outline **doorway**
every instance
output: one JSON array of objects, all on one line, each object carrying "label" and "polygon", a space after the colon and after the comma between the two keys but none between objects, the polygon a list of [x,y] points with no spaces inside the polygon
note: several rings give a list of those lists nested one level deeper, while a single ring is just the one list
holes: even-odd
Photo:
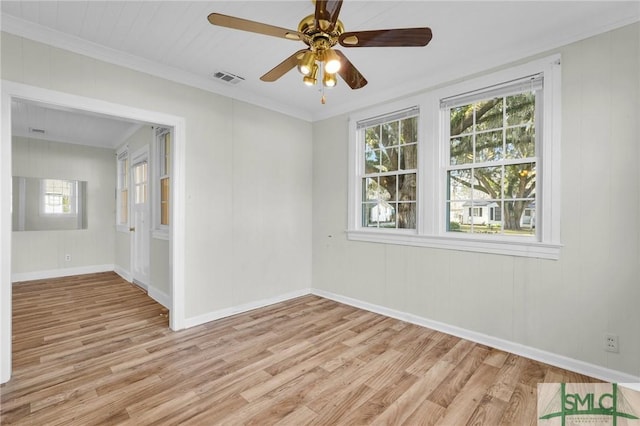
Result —
[{"label": "doorway", "polygon": [[[185,120],[181,117],[109,102],[3,80],[0,104],[0,206],[11,206],[12,152],[11,106],[13,100],[36,103],[124,119],[137,121],[141,123],[161,125],[172,128],[174,133],[174,140],[171,196],[173,201],[170,213],[173,219],[170,226],[171,242],[170,246],[171,278],[170,326],[174,331],[184,328],[185,321],[184,298],[184,288],[185,200],[184,170],[185,158]],[[0,212],[0,383],[7,382],[11,377],[12,295],[11,268],[11,245],[12,231],[11,212],[9,208],[3,208]]]}]

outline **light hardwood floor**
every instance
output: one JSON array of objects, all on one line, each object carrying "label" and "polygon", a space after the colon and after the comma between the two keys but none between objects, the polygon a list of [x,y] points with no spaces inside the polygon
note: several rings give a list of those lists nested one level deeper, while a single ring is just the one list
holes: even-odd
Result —
[{"label": "light hardwood floor", "polygon": [[20,283],[13,287],[13,378],[1,387],[1,424],[66,425],[119,424],[131,425],[164,424],[216,425],[220,424],[361,425],[370,424],[517,425],[536,424],[536,383],[541,382],[586,382],[592,379],[468,341],[315,296],[302,297],[179,332],[169,331],[166,310],[137,288],[111,273]]}]

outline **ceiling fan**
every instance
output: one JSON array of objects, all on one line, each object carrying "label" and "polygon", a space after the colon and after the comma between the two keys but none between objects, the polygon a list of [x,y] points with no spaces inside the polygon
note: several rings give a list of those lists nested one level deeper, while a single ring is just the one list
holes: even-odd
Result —
[{"label": "ceiling fan", "polygon": [[336,73],[340,76],[352,90],[366,86],[367,81],[364,77],[342,52],[333,48],[337,43],[346,48],[359,47],[387,47],[426,46],[432,38],[432,31],[427,27],[345,32],[343,24],[338,18],[343,0],[315,0],[315,13],[304,18],[300,22],[296,31],[231,16],[215,13],[208,14],[208,21],[214,25],[303,42],[308,46],[296,52],[259,78],[263,81],[272,83],[297,66],[305,84],[312,86],[317,83],[320,71],[323,87],[332,87],[337,84]]}]

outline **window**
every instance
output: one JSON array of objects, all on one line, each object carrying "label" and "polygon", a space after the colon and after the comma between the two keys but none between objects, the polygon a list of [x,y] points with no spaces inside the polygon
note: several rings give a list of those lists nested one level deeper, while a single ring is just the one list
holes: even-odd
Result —
[{"label": "window", "polygon": [[[447,154],[448,161],[443,170],[447,194],[445,206],[447,221],[447,231],[456,232],[530,236],[535,236],[535,227],[524,225],[525,212],[536,200],[536,172],[537,168],[536,137],[539,132],[540,108],[536,108],[542,95],[543,75],[535,75],[503,85],[441,101],[441,112],[448,122],[442,142],[444,150]],[[470,219],[465,220],[460,214],[467,207]],[[491,209],[491,214],[485,218],[483,214],[483,207]]]},{"label": "window", "polygon": [[428,92],[422,95],[359,113],[350,118],[349,160],[350,164],[348,238],[352,240],[388,243],[521,256],[558,259],[560,251],[560,55],[546,58]]},{"label": "window", "polygon": [[41,179],[41,186],[40,209],[40,215],[72,216],[76,216],[77,212],[77,181],[54,179]]},{"label": "window", "polygon": [[146,161],[141,162],[137,163],[133,166],[133,201],[132,199],[134,205],[143,204],[147,202],[148,192],[148,184],[147,180],[148,172],[148,165]]},{"label": "window", "polygon": [[117,153],[117,190],[116,197],[117,211],[116,224],[119,230],[128,232],[129,214],[129,158],[126,146],[123,150]]},{"label": "window", "polygon": [[168,233],[170,221],[170,182],[171,160],[171,131],[167,128],[157,128],[155,135],[155,147],[157,162],[156,172],[157,180],[157,188],[155,192],[157,201],[154,205],[155,227],[154,236],[160,238],[168,238]]},{"label": "window", "polygon": [[360,178],[362,191],[362,226],[372,228],[416,229],[417,204],[416,200],[417,174],[418,109],[410,109],[377,119],[360,122],[358,128],[362,168],[363,172]]}]

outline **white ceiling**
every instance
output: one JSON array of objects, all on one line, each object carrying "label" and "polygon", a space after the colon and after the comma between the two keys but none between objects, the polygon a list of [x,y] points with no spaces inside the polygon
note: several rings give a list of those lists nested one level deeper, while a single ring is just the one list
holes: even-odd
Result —
[{"label": "white ceiling", "polygon": [[30,138],[115,149],[143,125],[137,122],[118,119],[111,117],[88,112],[69,109],[62,109],[48,105],[13,100],[12,105],[12,135]]},{"label": "white ceiling", "polygon": [[[427,47],[395,48],[340,48],[370,82],[366,87],[353,91],[343,82],[326,92],[327,104],[321,105],[319,89],[305,87],[295,68],[273,84],[262,82],[258,78],[304,45],[299,42],[213,26],[206,19],[209,13],[216,12],[296,30],[299,20],[315,11],[311,0],[279,1],[15,1],[2,0],[2,30],[259,105],[311,121],[333,116],[428,88],[432,86],[552,49],[568,43],[640,20],[640,2],[588,1],[375,1],[345,0],[339,16],[347,31],[427,26],[433,30],[433,39]],[[224,71],[246,78],[242,83],[232,86],[211,78],[215,71]]]}]

